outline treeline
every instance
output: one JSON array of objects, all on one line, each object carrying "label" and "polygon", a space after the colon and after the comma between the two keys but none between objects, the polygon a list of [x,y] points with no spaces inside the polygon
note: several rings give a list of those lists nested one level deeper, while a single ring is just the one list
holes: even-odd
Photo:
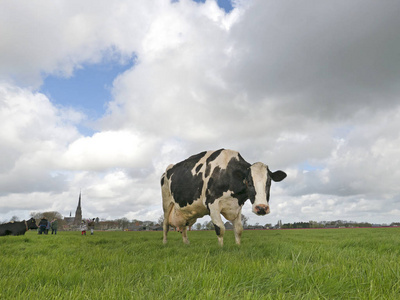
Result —
[{"label": "treeline", "polygon": [[375,224],[367,222],[362,222],[348,221],[338,220],[336,221],[323,221],[319,222],[315,221],[303,222],[287,223],[281,224],[279,227],[279,222],[274,228],[288,229],[305,228],[343,228],[364,227],[370,227],[393,226],[400,226],[400,223],[394,222],[389,225],[387,224]]},{"label": "treeline", "polygon": [[[360,222],[339,220],[333,221],[313,221],[305,222],[283,223],[280,219],[276,225],[268,224],[262,225],[258,223],[254,225],[248,224],[248,218],[242,214],[242,220],[244,229],[275,229],[326,228],[341,228],[364,227],[396,226],[400,226],[400,222],[394,222],[390,224],[375,224],[367,222]],[[121,218],[113,220],[110,220],[95,218],[95,229],[100,230],[162,230],[163,216],[160,216],[157,221],[143,221],[135,219],[129,220],[126,218]],[[53,220],[55,218],[59,220],[59,230],[70,230],[64,217],[58,211],[51,211],[47,212],[34,212],[29,215],[38,221],[44,217],[49,220]],[[210,221],[205,221],[203,224],[199,223],[194,224],[191,228],[191,230],[214,230],[214,224]],[[21,221],[17,216],[13,216],[9,221],[4,221],[0,223],[5,223],[15,221]],[[233,229],[232,223],[226,221],[225,225],[226,229]]]},{"label": "treeline", "polygon": [[[32,217],[37,221],[38,221],[44,217],[45,218],[49,220],[57,219],[61,221],[62,222],[63,221],[63,217],[59,212],[55,211],[49,211],[47,212],[34,212],[30,213],[30,217]],[[23,221],[17,216],[12,216],[11,219],[2,221],[0,223],[6,223],[10,222]]]}]

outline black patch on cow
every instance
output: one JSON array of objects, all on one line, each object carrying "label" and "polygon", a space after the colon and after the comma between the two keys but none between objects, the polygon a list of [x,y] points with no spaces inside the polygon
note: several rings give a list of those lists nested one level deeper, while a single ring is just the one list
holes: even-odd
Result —
[{"label": "black patch on cow", "polygon": [[165,174],[164,174],[161,179],[161,186],[165,185],[164,184],[164,182]]},{"label": "black patch on cow", "polygon": [[204,164],[201,164],[197,166],[196,169],[196,173],[200,173],[199,172],[201,169],[203,165]]},{"label": "black patch on cow", "polygon": [[208,152],[203,152],[196,155],[194,155],[183,161],[175,165],[167,171],[167,178],[171,180],[171,192],[174,199],[176,203],[178,203],[180,207],[184,207],[193,203],[197,199],[201,196],[201,194],[204,182],[203,181],[201,172],[192,176],[191,172],[195,166],[204,156]]},{"label": "black patch on cow", "polygon": [[270,195],[271,179],[268,175],[268,177],[266,185],[266,189],[267,201],[269,204]]},{"label": "black patch on cow", "polygon": [[171,168],[166,172],[167,177],[169,180],[174,172],[174,170],[179,169],[183,167],[186,168],[190,166],[191,166],[190,170],[192,170],[196,164],[200,159],[206,155],[207,151],[204,151],[200,153],[195,155],[194,155],[183,161],[178,163]]},{"label": "black patch on cow", "polygon": [[250,168],[246,178],[248,193],[249,200],[250,200],[253,205],[255,201],[255,197],[256,193],[254,184],[253,179],[251,172]]},{"label": "black patch on cow", "polygon": [[249,171],[250,164],[245,161],[240,155],[238,160],[234,157],[232,157],[225,168],[215,167],[208,182],[207,188],[206,199],[206,204],[208,205],[213,203],[214,201],[222,196],[224,192],[230,191],[232,192],[231,196],[237,199],[239,205],[243,205],[249,196],[247,191],[246,178]]},{"label": "black patch on cow", "polygon": [[211,162],[217,158],[224,149],[220,149],[216,151],[215,151],[207,158],[206,163],[207,165]]},{"label": "black patch on cow", "polygon": [[219,237],[220,234],[220,230],[221,232],[220,227],[213,223],[215,230],[216,233]]}]

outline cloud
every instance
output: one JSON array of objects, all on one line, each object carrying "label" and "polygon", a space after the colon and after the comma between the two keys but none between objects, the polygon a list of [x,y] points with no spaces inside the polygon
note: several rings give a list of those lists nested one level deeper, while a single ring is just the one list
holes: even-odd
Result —
[{"label": "cloud", "polygon": [[63,176],[54,169],[54,162],[67,144],[77,138],[79,135],[74,125],[84,117],[80,113],[55,108],[43,94],[37,93],[5,84],[0,87],[0,125],[2,132],[0,139],[0,146],[2,150],[0,174],[0,185],[2,193],[17,192],[48,191],[60,191],[63,187]]},{"label": "cloud", "polygon": [[155,142],[141,134],[137,134],[127,131],[106,131],[97,133],[90,137],[82,137],[69,144],[68,148],[61,159],[60,166],[67,169],[94,170],[103,170],[109,168],[130,168],[134,167],[138,168],[147,166],[151,161],[151,159],[154,154]]},{"label": "cloud", "polygon": [[[343,1],[334,4],[326,2],[295,3],[291,2],[281,3],[269,1],[257,1],[232,29],[232,35],[242,43],[237,43],[234,52],[237,62],[235,72],[231,72],[232,80],[238,88],[248,91],[256,101],[272,96],[280,101],[279,112],[291,115],[301,114],[313,118],[327,119],[348,117],[362,106],[376,106],[376,97],[385,97],[379,107],[385,106],[389,103],[396,103],[392,93],[397,94],[399,90],[394,80],[399,74],[399,67],[397,59],[398,41],[395,30],[400,24],[396,16],[399,8],[391,3],[382,5],[369,1],[347,3]],[[262,24],[258,30],[253,30],[257,24]]]},{"label": "cloud", "polygon": [[1,61],[0,76],[14,83],[37,88],[41,85],[43,77],[50,74],[67,77],[73,76],[73,71],[85,63],[98,63],[107,55],[116,55],[121,59],[131,57],[133,49],[138,47],[137,42],[143,34],[143,30],[152,19],[152,9],[162,9],[169,1],[164,1],[156,6],[154,2],[146,1],[131,3],[100,1],[88,1],[84,3],[72,0],[74,1],[61,1],[56,4],[43,1],[32,3],[28,1],[21,1],[17,3],[2,3],[2,11],[0,20],[0,31],[3,41],[0,50]]}]

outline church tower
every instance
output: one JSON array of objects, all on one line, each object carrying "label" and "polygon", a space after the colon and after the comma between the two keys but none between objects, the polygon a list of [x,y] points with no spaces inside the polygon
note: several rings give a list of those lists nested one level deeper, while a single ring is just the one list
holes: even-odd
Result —
[{"label": "church tower", "polygon": [[81,203],[81,193],[80,191],[78,204],[75,214],[74,225],[80,225],[82,220],[82,216]]}]

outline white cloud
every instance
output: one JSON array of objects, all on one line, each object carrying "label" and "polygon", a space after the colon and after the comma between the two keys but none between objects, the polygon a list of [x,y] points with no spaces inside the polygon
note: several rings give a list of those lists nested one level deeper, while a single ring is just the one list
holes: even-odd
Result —
[{"label": "white cloud", "polygon": [[[79,113],[64,112],[53,107],[50,102],[44,95],[4,84],[0,88],[0,125],[2,133],[0,140],[0,146],[2,150],[0,174],[0,185],[3,193],[12,192],[28,192],[58,190],[62,188],[62,176],[54,171],[54,162],[62,151],[65,145],[79,136],[74,124],[79,117]],[[71,115],[73,119],[68,119]]]},{"label": "white cloud", "polygon": [[151,159],[155,151],[155,141],[148,137],[132,132],[122,131],[105,131],[96,133],[91,137],[82,137],[76,140],[69,145],[67,151],[64,153],[60,162],[60,167],[68,169],[93,170],[101,170],[109,168],[121,168],[144,167],[151,163]]}]

